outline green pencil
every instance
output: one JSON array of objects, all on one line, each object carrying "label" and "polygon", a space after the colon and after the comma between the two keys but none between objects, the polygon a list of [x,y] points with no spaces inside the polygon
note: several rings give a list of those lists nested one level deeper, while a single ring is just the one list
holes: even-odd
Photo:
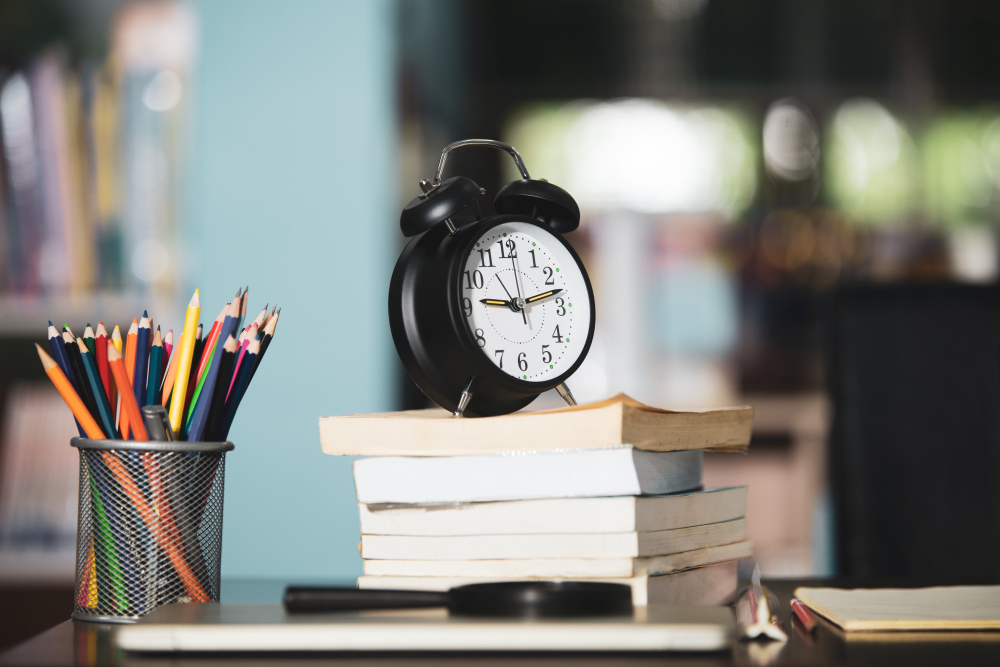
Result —
[{"label": "green pencil", "polygon": [[96,356],[95,350],[96,348],[95,333],[89,322],[86,326],[82,339],[87,349],[91,354]]},{"label": "green pencil", "polygon": [[157,328],[154,334],[152,345],[150,351],[148,370],[148,377],[146,391],[146,405],[159,405],[159,390],[161,382],[162,368],[162,363],[164,350],[159,328]]}]

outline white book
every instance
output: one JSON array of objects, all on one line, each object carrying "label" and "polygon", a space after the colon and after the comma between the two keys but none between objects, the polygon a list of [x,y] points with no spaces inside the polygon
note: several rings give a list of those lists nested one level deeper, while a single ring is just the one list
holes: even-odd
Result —
[{"label": "white book", "polygon": [[614,533],[655,531],[721,522],[744,517],[746,508],[747,486],[724,488],[713,488],[687,493],[647,497],[625,496],[594,498],[569,498],[473,503],[417,505],[405,504],[359,504],[361,533],[373,535],[437,535]]},{"label": "white book", "polygon": [[656,452],[641,450],[626,445],[595,449],[583,449],[554,452],[528,452],[474,456],[436,457],[373,457],[354,461],[354,477],[358,501],[362,503],[445,503],[583,497],[652,495],[690,491],[701,487],[703,453],[699,450]]},{"label": "white book", "polygon": [[[574,652],[580,655],[595,652],[729,651],[736,636],[732,612],[723,607],[656,605],[634,609],[632,614],[593,618],[546,619],[526,622],[519,618],[480,618],[451,615],[443,608],[388,610],[306,614],[286,614],[281,604],[208,603],[192,605],[177,604],[161,606],[134,624],[117,626],[115,646],[129,651],[241,653],[244,657],[251,652],[322,652],[337,651],[478,652],[481,657],[484,651]],[[479,664],[473,659],[458,657],[460,662]],[[422,662],[437,664],[434,656]],[[217,664],[234,662],[232,657]],[[371,664],[385,664],[384,658]],[[558,664],[571,664],[565,658]],[[491,665],[496,660],[482,659]],[[360,662],[347,658],[352,665]]]},{"label": "white book", "polygon": [[663,556],[640,558],[557,558],[490,560],[364,560],[364,575],[375,576],[456,577],[481,578],[496,577],[507,579],[602,578],[624,578],[642,575],[661,575],[717,563],[752,557],[752,542],[746,541],[732,544],[712,547]]},{"label": "white book", "polygon": [[[632,587],[633,605],[646,606],[650,604],[677,605],[723,605],[732,603],[736,599],[738,582],[737,561],[732,561],[665,575],[653,576],[643,575],[625,578],[598,578],[593,580],[627,584]],[[358,587],[362,589],[396,589],[444,591],[457,586],[474,583],[510,580],[502,577],[476,579],[456,577],[401,577],[363,576],[358,578]]]},{"label": "white book", "polygon": [[720,523],[661,531],[606,534],[508,535],[442,536],[405,536],[361,535],[361,556],[366,559],[407,560],[484,560],[550,558],[630,558],[666,555],[744,541],[747,535],[745,518]]}]

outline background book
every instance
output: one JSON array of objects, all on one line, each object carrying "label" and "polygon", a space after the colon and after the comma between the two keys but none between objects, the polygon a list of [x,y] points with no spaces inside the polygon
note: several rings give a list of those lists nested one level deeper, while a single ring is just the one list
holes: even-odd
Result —
[{"label": "background book", "polygon": [[0,580],[8,577],[72,581],[75,561],[79,470],[79,454],[69,446],[70,439],[77,434],[75,423],[58,394],[49,386],[32,384],[13,385],[7,397],[0,434]]}]

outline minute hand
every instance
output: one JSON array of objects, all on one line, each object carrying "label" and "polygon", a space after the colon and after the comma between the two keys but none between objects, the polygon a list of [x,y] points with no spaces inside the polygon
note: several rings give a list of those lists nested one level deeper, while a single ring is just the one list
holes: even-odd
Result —
[{"label": "minute hand", "polygon": [[564,290],[560,288],[538,294],[533,296],[526,299],[525,300],[526,303],[533,303],[547,298],[555,295]]}]

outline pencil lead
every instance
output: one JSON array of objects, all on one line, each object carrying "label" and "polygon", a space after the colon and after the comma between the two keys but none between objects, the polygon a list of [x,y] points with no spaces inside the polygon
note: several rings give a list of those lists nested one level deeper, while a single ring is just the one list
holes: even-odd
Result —
[{"label": "pencil lead", "polygon": [[53,324],[51,320],[48,321],[48,326],[53,326]]},{"label": "pencil lead", "polygon": [[148,318],[148,315],[147,310],[144,309],[142,317],[144,318]]}]

